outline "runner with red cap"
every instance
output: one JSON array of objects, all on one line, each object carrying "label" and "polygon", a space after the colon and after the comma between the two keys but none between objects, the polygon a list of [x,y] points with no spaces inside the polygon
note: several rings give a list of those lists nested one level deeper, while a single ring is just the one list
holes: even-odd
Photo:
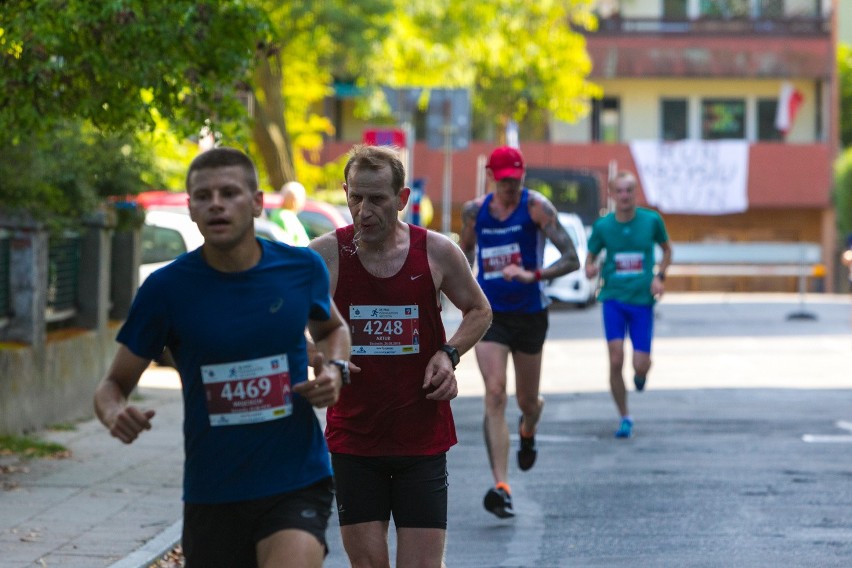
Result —
[{"label": "runner with red cap", "polygon": [[[471,263],[476,262],[477,279],[492,306],[493,324],[474,349],[485,384],[485,406],[484,435],[495,485],[485,495],[484,508],[501,519],[514,516],[511,492],[508,480],[509,431],[505,416],[507,401],[507,366],[510,353],[514,364],[517,402],[521,412],[518,427],[520,440],[517,455],[518,466],[523,471],[532,469],[537,457],[535,434],[545,402],[539,392],[543,346],[548,326],[548,299],[543,291],[543,282],[579,269],[580,265],[572,240],[558,221],[556,207],[542,194],[524,187],[525,164],[521,151],[505,145],[492,151],[486,166],[486,175],[491,192],[465,204],[462,211],[463,225],[460,244]],[[562,256],[550,266],[542,267],[545,238],[550,238]]]}]

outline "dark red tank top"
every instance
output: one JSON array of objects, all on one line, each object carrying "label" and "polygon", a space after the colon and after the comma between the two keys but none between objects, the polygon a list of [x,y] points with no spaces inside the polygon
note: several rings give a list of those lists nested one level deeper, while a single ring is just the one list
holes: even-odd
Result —
[{"label": "dark red tank top", "polygon": [[348,322],[352,336],[352,361],[362,369],[352,375],[352,384],[343,388],[338,402],[327,410],[326,435],[330,451],[365,456],[391,456],[434,455],[446,451],[457,442],[455,428],[449,401],[426,400],[427,391],[422,388],[427,363],[446,341],[438,300],[429,266],[426,247],[426,229],[410,225],[410,247],[406,260],[397,274],[387,278],[374,277],[361,264],[353,241],[354,229],[349,226],[337,230],[339,261],[339,271],[334,300],[339,310]]}]

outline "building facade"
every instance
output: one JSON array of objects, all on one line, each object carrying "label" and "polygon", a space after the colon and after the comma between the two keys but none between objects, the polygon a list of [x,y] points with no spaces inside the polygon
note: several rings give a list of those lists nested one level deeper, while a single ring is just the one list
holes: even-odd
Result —
[{"label": "building facade", "polygon": [[[521,150],[558,205],[571,210],[571,201],[584,198],[582,179],[597,181],[596,199],[602,211],[606,211],[605,182],[615,169],[627,169],[639,174],[643,203],[664,212],[679,263],[677,243],[689,244],[683,251],[702,245],[701,262],[722,266],[739,261],[761,267],[756,271],[684,270],[668,287],[681,290],[794,291],[802,288],[802,279],[779,266],[794,261],[776,259],[780,250],[793,258],[801,247],[816,249],[818,258],[807,257],[807,289],[832,291],[838,286],[839,246],[831,197],[833,162],[838,152],[838,95],[836,71],[837,0],[599,0],[599,30],[587,34],[587,48],[594,63],[591,79],[603,88],[604,98],[592,102],[592,113],[574,124],[552,122],[539,140],[520,138]],[[482,190],[482,162],[497,141],[476,141],[449,156],[419,140],[413,147],[413,177],[424,179],[427,195],[437,205],[449,194],[452,230],[459,230],[459,206]],[[692,207],[700,198],[696,174],[720,178],[719,172],[739,159],[738,181],[743,185],[733,207]],[[346,152],[367,125],[345,120],[342,114],[337,119],[341,139],[328,142],[321,159],[328,162]],[[678,166],[691,174],[657,178],[652,188],[649,177],[662,169],[662,162],[640,163],[639,142],[660,156],[678,148]],[[719,158],[719,164],[696,158],[713,152],[724,141],[733,143],[736,158]],[[743,243],[752,246],[753,257],[737,257]],[[717,182],[716,192],[728,191],[735,181]],[[449,192],[443,179],[447,162],[451,167]],[[435,227],[442,227],[441,207],[436,206]]]}]

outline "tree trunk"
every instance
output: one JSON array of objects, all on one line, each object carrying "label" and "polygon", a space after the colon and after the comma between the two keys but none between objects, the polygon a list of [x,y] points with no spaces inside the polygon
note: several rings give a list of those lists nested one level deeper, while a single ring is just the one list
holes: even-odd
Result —
[{"label": "tree trunk", "polygon": [[282,95],[282,69],[280,59],[277,55],[260,56],[255,76],[253,139],[259,151],[267,173],[267,180],[273,190],[278,190],[287,182],[296,180],[295,170],[292,157],[292,144],[288,133],[284,114],[285,104]]}]

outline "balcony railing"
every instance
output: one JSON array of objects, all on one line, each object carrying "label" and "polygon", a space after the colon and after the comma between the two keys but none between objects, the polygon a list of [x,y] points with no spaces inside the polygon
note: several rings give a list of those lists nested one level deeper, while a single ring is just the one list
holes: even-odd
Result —
[{"label": "balcony railing", "polygon": [[804,36],[813,35],[822,36],[830,34],[830,20],[820,17],[801,17],[782,19],[727,19],[705,18],[690,20],[677,20],[653,18],[631,18],[611,17],[600,19],[597,34],[666,34],[677,35],[694,34],[717,35],[749,35]]}]

